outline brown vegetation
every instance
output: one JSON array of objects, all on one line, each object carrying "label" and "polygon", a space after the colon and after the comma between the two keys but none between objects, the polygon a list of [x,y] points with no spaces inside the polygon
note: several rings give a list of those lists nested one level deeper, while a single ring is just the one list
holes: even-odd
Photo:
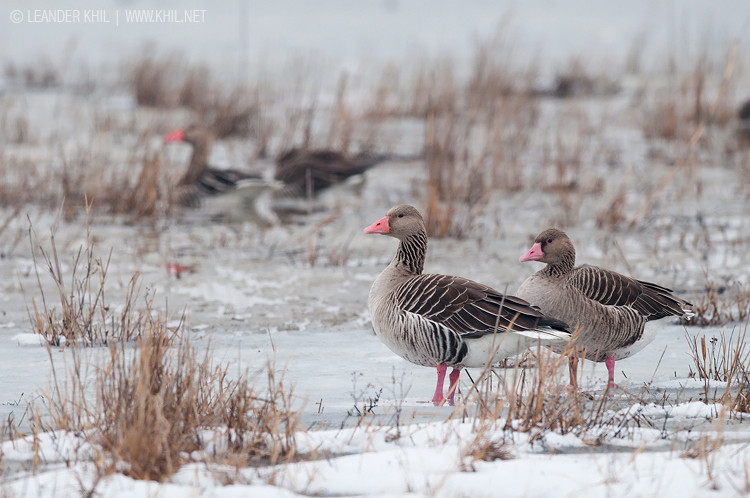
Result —
[{"label": "brown vegetation", "polygon": [[750,317],[750,287],[740,282],[736,281],[723,285],[707,280],[704,292],[695,299],[693,308],[695,315],[689,319],[684,318],[680,320],[683,325],[706,326],[715,326],[735,322],[746,322]]},{"label": "brown vegetation", "polygon": [[[85,346],[104,345],[114,342],[136,340],[149,331],[162,320],[153,308],[154,296],[142,296],[138,272],[134,274],[128,284],[125,300],[119,313],[107,298],[106,280],[112,250],[106,257],[96,256],[93,239],[89,230],[85,246],[80,247],[72,262],[61,262],[57,249],[54,230],[50,232],[49,247],[44,248],[32,226],[29,230],[31,249],[38,286],[38,297],[32,297],[27,309],[32,327],[50,346],[60,346],[79,343]],[[50,298],[45,290],[40,271],[52,278],[55,290],[55,298]],[[70,265],[70,275],[66,275],[62,269]],[[138,303],[142,298],[144,309],[137,309]],[[52,304],[55,300],[59,300],[59,307]]]},{"label": "brown vegetation", "polygon": [[[31,414],[33,433],[64,430],[81,434],[94,450],[93,460],[99,479],[113,472],[121,472],[136,479],[165,480],[186,462],[192,460],[240,466],[270,465],[296,458],[295,434],[300,430],[293,392],[277,374],[272,364],[267,364],[252,376],[248,371],[232,377],[230,365],[216,365],[209,347],[201,354],[190,343],[185,332],[185,316],[174,329],[167,325],[168,313],[154,310],[154,295],[141,296],[138,272],[132,276],[120,312],[105,298],[108,294],[106,282],[109,259],[96,258],[91,233],[71,264],[71,275],[65,275],[52,232],[48,249],[43,248],[34,232],[30,229],[33,253],[40,252],[42,261],[36,269],[41,303],[34,297],[29,313],[33,327],[49,344],[50,360],[55,363],[52,346],[66,345],[72,360],[62,376],[54,375],[51,389],[43,398],[43,408]],[[93,374],[89,374],[91,354],[84,354],[83,346],[106,345],[106,353]],[[49,304],[38,268],[53,278],[60,307]],[[11,434],[18,435],[17,431],[9,421]],[[135,309],[142,298],[144,309]]]},{"label": "brown vegetation", "polygon": [[[134,350],[121,340],[109,342],[105,364],[97,369],[92,381],[86,377],[86,368],[80,348],[72,347],[73,364],[64,381],[56,378],[45,402],[50,421],[34,430],[64,430],[82,434],[94,450],[94,462],[100,477],[118,471],[137,479],[165,480],[189,460],[244,466],[270,465],[296,458],[295,433],[300,430],[292,393],[276,375],[272,365],[267,365],[260,375],[267,377],[265,387],[246,372],[235,378],[230,376],[230,365],[215,365],[210,349],[200,354],[184,336],[178,337],[160,318],[151,322],[148,330],[136,341]],[[95,393],[93,399],[86,394],[90,388]]]},{"label": "brown vegetation", "polygon": [[[724,333],[712,337],[707,341],[705,336],[687,336],[692,358],[696,371],[691,371],[690,375],[704,381],[704,400],[707,404],[709,401],[723,403],[735,417],[742,419],[750,412],[750,354],[747,343],[747,327],[735,336],[734,332],[727,338]],[[710,389],[711,381],[718,381],[726,383],[724,390],[716,389],[712,397]]]}]

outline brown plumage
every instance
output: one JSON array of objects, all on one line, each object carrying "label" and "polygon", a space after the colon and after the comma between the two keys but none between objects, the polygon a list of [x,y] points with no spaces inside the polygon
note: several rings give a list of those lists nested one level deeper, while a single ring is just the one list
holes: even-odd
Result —
[{"label": "brown plumage", "polygon": [[653,339],[653,335],[646,333],[647,322],[671,316],[691,316],[690,303],[673,295],[670,289],[653,283],[637,280],[607,269],[586,265],[575,267],[575,248],[567,235],[559,229],[549,228],[537,236],[531,249],[521,257],[520,261],[536,261],[547,263],[546,267],[526,279],[517,292],[519,296],[538,306],[546,315],[565,321],[574,332],[579,331],[572,345],[575,349],[570,358],[571,385],[577,385],[577,365],[579,354],[597,362],[606,362],[609,374],[609,387],[614,387],[614,360],[628,357],[639,351]]},{"label": "brown plumage", "polygon": [[351,157],[336,151],[293,148],[280,154],[276,161],[276,170],[274,178],[284,183],[286,193],[303,197],[309,193],[315,195],[335,184],[343,182],[349,177],[363,173],[384,159],[378,156],[359,155]]},{"label": "brown plumage", "polygon": [[396,254],[391,262],[374,282],[369,295],[369,306],[375,331],[379,338],[394,352],[405,359],[419,365],[437,367],[438,379],[433,402],[437,404],[443,402],[443,383],[447,365],[452,367],[448,400],[451,405],[461,367],[482,367],[518,353],[535,344],[563,343],[571,337],[564,323],[544,316],[540,311],[523,300],[513,296],[504,295],[487,286],[461,277],[422,273],[427,244],[427,237],[423,218],[413,206],[400,205],[390,209],[386,216],[366,228],[364,233],[377,233],[393,236],[400,241]]}]

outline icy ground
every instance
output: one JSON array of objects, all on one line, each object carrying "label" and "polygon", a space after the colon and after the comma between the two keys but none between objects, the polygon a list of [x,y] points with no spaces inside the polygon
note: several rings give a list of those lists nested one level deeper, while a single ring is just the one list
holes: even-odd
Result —
[{"label": "icy ground", "polygon": [[[310,223],[262,229],[250,223],[229,225],[209,222],[209,212],[200,212],[152,227],[95,222],[92,227],[98,253],[114,248],[109,277],[111,302],[117,303],[134,271],[140,271],[145,286],[177,321],[186,309],[192,343],[211,348],[217,361],[258,370],[261,384],[268,359],[294,388],[308,433],[299,435],[300,446],[321,452],[320,459],[271,468],[238,470],[196,463],[187,465],[167,483],[139,482],[118,474],[106,478],[95,487],[100,496],[291,496],[297,494],[347,495],[530,496],[565,495],[652,496],[664,494],[733,496],[748,491],[750,425],[729,419],[721,406],[702,403],[704,383],[689,378],[692,363],[685,334],[711,337],[746,330],[746,323],[706,329],[688,328],[663,320],[656,340],[641,353],[618,363],[616,381],[626,390],[608,403],[610,426],[577,435],[550,433],[530,444],[527,434],[503,431],[503,421],[479,434],[469,418],[457,418],[456,408],[428,404],[434,382],[434,370],[411,365],[392,354],[372,333],[365,301],[371,283],[392,256],[396,243],[388,237],[362,235],[362,228],[379,217],[395,202],[416,202],[408,187],[422,176],[419,164],[384,164],[369,173],[362,197],[341,194],[347,208],[317,232],[309,228],[330,215],[330,211],[315,215]],[[673,242],[681,235],[678,229],[617,234],[622,253],[611,249],[613,239],[584,224],[568,230],[578,245],[579,260],[609,266],[674,287],[680,294],[692,299],[706,281],[704,271],[732,273],[746,279],[747,257],[730,244],[713,246],[709,253]],[[39,292],[26,239],[9,248],[1,266],[0,362],[2,366],[0,417],[21,419],[26,406],[49,388],[51,366],[47,351],[31,333],[26,307]],[[545,216],[547,206],[519,196],[499,197],[490,209],[502,224],[479,238],[431,240],[426,271],[461,274],[512,292],[533,268],[517,262]],[[35,453],[29,440],[3,443],[4,489],[14,496],[74,496],[93,486],[94,473],[81,440],[70,434],[43,434],[37,448],[44,462],[35,474],[29,469]],[[713,209],[708,195],[702,205],[669,204],[665,219],[678,219],[686,210],[705,209],[728,236],[743,240],[750,219],[741,201]],[[57,247],[70,256],[86,238],[82,225],[62,223],[57,230]],[[607,374],[603,365],[586,363],[582,386],[598,400]],[[482,436],[503,446],[502,459],[476,462],[470,453]],[[44,242],[54,219],[51,214],[32,213],[33,226]],[[173,260],[188,267],[178,280],[167,271],[167,264]],[[66,351],[51,349],[56,368],[64,372]],[[727,172],[706,170],[707,190]],[[25,232],[28,222],[19,216],[8,233]],[[471,384],[464,373],[459,398],[465,397]],[[102,352],[94,347],[88,354],[94,363]],[[50,292],[51,280],[42,273],[42,285]],[[716,449],[704,454],[698,448],[716,443]],[[369,407],[364,425],[357,414]]]}]

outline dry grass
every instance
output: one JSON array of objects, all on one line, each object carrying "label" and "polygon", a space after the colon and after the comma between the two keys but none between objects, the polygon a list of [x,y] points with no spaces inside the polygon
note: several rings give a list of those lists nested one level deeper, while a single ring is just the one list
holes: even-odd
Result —
[{"label": "dry grass", "polygon": [[146,56],[132,61],[125,65],[124,70],[128,86],[139,106],[167,109],[181,107],[193,111],[195,120],[210,130],[218,138],[254,136],[258,131],[259,92],[240,85],[229,85],[226,81],[215,78],[211,71],[205,65],[188,63],[182,55],[172,53],[161,56]]},{"label": "dry grass", "polygon": [[[739,45],[735,42],[730,49],[724,67],[719,86],[709,105],[704,103],[705,66],[702,62],[692,75],[697,80],[693,83],[694,95],[688,91],[678,92],[672,89],[658,96],[655,101],[644,105],[644,109],[654,109],[661,105],[669,106],[668,112],[659,112],[655,115],[648,114],[644,119],[645,127],[654,126],[661,127],[666,120],[668,132],[660,131],[654,135],[648,129],[644,129],[644,137],[650,141],[675,139],[681,147],[681,151],[673,166],[647,195],[628,223],[631,229],[642,225],[662,195],[678,174],[690,175],[696,167],[697,150],[712,145],[712,141],[707,139],[707,131],[725,122],[721,116],[732,114],[727,109],[728,96],[733,88]],[[672,103],[677,99],[680,107]]]},{"label": "dry grass", "polygon": [[[601,428],[607,427],[610,422],[607,408],[610,398],[605,394],[597,401],[591,402],[587,396],[572,392],[560,373],[568,363],[566,356],[554,354],[546,348],[539,347],[533,350],[530,359],[516,363],[511,369],[506,369],[504,378],[497,377],[498,383],[493,382],[493,375],[498,375],[490,368],[484,369],[471,388],[461,409],[455,411],[454,417],[471,418],[474,425],[474,438],[469,445],[470,453],[477,457],[484,455],[502,458],[503,442],[497,439],[496,423],[501,420],[503,432],[510,434],[518,432],[527,434],[530,443],[543,439],[550,431],[562,434],[572,433],[585,438],[592,429],[600,430],[596,437],[601,438]],[[471,408],[475,413],[468,413]],[[528,367],[533,362],[533,368]]]},{"label": "dry grass", "polygon": [[[183,58],[176,54],[170,54],[159,57],[152,55],[143,57],[126,63],[124,69],[126,80],[138,105],[150,107],[173,107],[179,104],[181,99],[190,99],[195,93],[199,72],[189,71]],[[188,82],[183,86],[185,93],[181,92],[177,79],[184,75],[187,71]],[[146,53],[153,52],[153,47],[147,47]]]},{"label": "dry grass", "polygon": [[[719,460],[718,454],[724,443],[723,434],[719,430],[718,433],[713,435],[705,434],[701,435],[697,441],[690,443],[681,456],[687,458],[699,460],[703,462],[709,487],[717,492],[720,488],[716,478],[720,470],[716,467]],[[721,427],[721,421],[717,422],[716,427]]]},{"label": "dry grass", "polygon": [[0,206],[17,208],[26,205],[35,205],[48,209],[56,209],[62,205],[65,220],[76,219],[82,214],[102,213],[127,216],[133,219],[151,218],[168,213],[171,208],[168,181],[162,167],[162,161],[159,153],[152,151],[148,143],[148,134],[142,134],[135,143],[130,155],[124,159],[114,159],[110,150],[96,151],[80,146],[72,150],[64,150],[63,145],[59,145],[59,154],[53,162],[34,161],[10,155],[0,155],[0,175],[4,175],[5,181],[0,183]]},{"label": "dry grass", "polygon": [[[669,58],[667,65],[669,72],[667,85],[659,88],[651,88],[647,94],[643,109],[642,130],[647,140],[661,140],[689,142],[697,127],[701,125],[726,126],[732,121],[734,114],[730,97],[734,90],[735,81],[733,77],[737,49],[736,45],[729,50],[726,66],[717,67],[705,52],[695,59],[688,62],[691,66],[686,68],[681,66],[673,56]],[[707,90],[711,79],[723,80],[718,97],[710,94]]]},{"label": "dry grass", "polygon": [[[612,96],[620,90],[618,84],[610,80],[611,68],[604,68],[574,55],[567,63],[566,67],[558,71],[550,88],[537,93],[543,95],[550,95],[557,98],[592,97]],[[592,72],[592,67],[598,67],[597,73]]]},{"label": "dry grass", "polygon": [[689,319],[681,318],[680,322],[684,325],[703,326],[716,326],[736,322],[744,322],[750,319],[750,286],[737,281],[723,285],[707,279],[705,290],[697,299],[693,299],[695,316]]},{"label": "dry grass", "polygon": [[19,64],[9,61],[5,63],[3,70],[3,74],[10,84],[27,88],[41,88],[46,89],[56,87],[60,85],[61,78],[59,70],[48,57],[40,57],[32,63]]},{"label": "dry grass", "polygon": [[706,336],[687,338],[696,372],[690,372],[691,377],[696,376],[702,380],[711,380],[727,382],[735,378],[749,356],[750,352],[746,352],[745,334],[739,334],[734,341],[733,335],[727,339],[722,332],[719,337],[713,336],[706,342]]},{"label": "dry grass", "polygon": [[[690,371],[690,375],[704,381],[704,401],[720,402],[729,408],[730,412],[739,418],[743,418],[745,414],[750,413],[750,353],[747,342],[747,326],[736,338],[733,332],[728,338],[723,332],[706,340],[706,336],[692,337],[686,335],[691,355],[696,372]],[[712,397],[710,391],[710,381],[726,382],[726,386],[721,393],[717,389]]]},{"label": "dry grass", "polygon": [[[294,394],[271,364],[264,365],[257,373],[237,372],[237,367],[215,364],[210,347],[201,352],[192,346],[184,333],[184,317],[175,328],[167,325],[168,312],[154,309],[154,295],[142,295],[137,271],[131,278],[121,305],[113,305],[107,283],[109,257],[97,258],[92,235],[87,231],[87,241],[69,261],[58,253],[53,229],[47,244],[42,244],[32,227],[29,232],[35,260],[39,297],[32,298],[29,313],[32,326],[49,343],[48,351],[53,367],[52,386],[42,398],[43,410],[32,408],[30,414],[31,438],[36,441],[41,431],[69,431],[81,436],[93,449],[93,455],[75,458],[91,458],[97,472],[89,490],[82,483],[82,493],[92,495],[101,478],[114,472],[120,472],[137,479],[164,481],[189,460],[241,467],[272,465],[297,458],[295,435],[301,429]],[[54,368],[58,351],[50,346],[67,345],[65,369]],[[45,272],[54,282],[55,298],[50,298],[41,281]],[[9,421],[12,437],[20,436],[13,423]],[[44,463],[41,454],[36,454],[34,467]],[[60,306],[52,306],[51,301],[58,299]],[[106,348],[84,348],[99,345]]]},{"label": "dry grass", "polygon": [[461,452],[461,466],[463,471],[477,471],[474,464],[478,461],[492,462],[498,460],[510,460],[516,457],[511,450],[512,446],[495,438],[489,431],[485,431],[479,430],[469,444],[465,445]]},{"label": "dry grass", "polygon": [[[557,102],[548,113],[550,96],[595,96],[605,101],[617,85],[614,68],[596,69],[596,61],[573,57],[558,73],[554,85],[546,91],[538,91],[538,60],[520,60],[512,30],[504,20],[493,35],[477,40],[468,76],[458,73],[456,62],[443,58],[427,60],[414,68],[385,64],[374,86],[363,91],[362,83],[342,73],[330,105],[320,104],[321,88],[311,61],[295,61],[279,81],[258,80],[254,85],[234,85],[222,80],[205,66],[192,64],[181,54],[149,55],[128,62],[123,68],[123,79],[139,105],[169,110],[210,127],[218,137],[249,137],[258,157],[270,156],[277,144],[326,147],[344,151],[388,149],[381,132],[388,120],[407,119],[425,120],[424,153],[427,177],[426,187],[419,186],[431,235],[465,237],[474,229],[470,222],[498,192],[543,191],[556,197],[561,209],[552,222],[564,226],[578,222],[586,200],[600,197],[609,174],[600,167],[603,128],[609,120],[593,123],[576,98]],[[97,211],[151,218],[172,212],[159,155],[148,149],[155,130],[149,130],[130,146],[133,152],[125,163],[86,149],[60,151],[61,167],[50,167],[11,156],[0,156],[0,172],[13,180],[0,186],[0,202],[7,205],[33,203],[57,206],[65,199],[68,218],[82,211],[84,197],[93,201]],[[717,73],[717,65],[704,54],[686,68],[672,61],[667,88],[647,88],[634,99],[635,113],[643,115],[644,136],[651,145],[666,141],[698,147],[724,139],[713,134],[694,133],[700,127],[722,128],[733,115],[728,106],[734,83],[730,73],[724,80],[717,99],[710,89]],[[691,155],[653,189],[629,221],[632,227],[642,226],[660,195],[679,171],[691,169],[698,163]],[[0,115],[0,132],[12,142],[28,142],[31,127],[16,110]],[[629,192],[619,191],[596,219],[598,226],[615,230],[626,224],[622,214]],[[644,43],[636,39],[633,57],[640,57]]]},{"label": "dry grass", "polygon": [[606,203],[603,209],[597,213],[595,220],[597,227],[612,231],[618,229],[626,220],[625,210],[626,204],[626,188],[620,188],[616,195],[612,197],[610,201]]},{"label": "dry grass", "polygon": [[615,92],[616,84],[602,76],[595,76],[583,60],[573,60],[557,82],[558,88],[543,93],[536,89],[537,64],[534,60],[519,64],[514,58],[514,45],[500,33],[479,43],[475,51],[471,74],[464,80],[457,75],[450,64],[438,61],[423,69],[415,83],[413,113],[425,118],[425,155],[427,179],[424,191],[428,232],[433,236],[465,237],[472,230],[469,221],[496,192],[529,192],[533,195],[541,190],[555,197],[562,209],[555,212],[554,224],[568,226],[577,222],[584,199],[598,197],[604,189],[604,174],[597,165],[603,155],[612,152],[604,149],[602,137],[609,119],[605,116],[595,124],[589,112],[576,101],[554,105],[553,112],[542,115],[543,98],[552,95],[563,97],[578,95],[605,97]]},{"label": "dry grass", "polygon": [[[86,366],[80,349],[72,347],[73,365],[64,381],[55,378],[52,390],[46,397],[51,430],[64,430],[82,434],[95,450],[93,460],[100,476],[121,472],[134,478],[163,481],[190,460],[241,466],[273,465],[296,457],[295,433],[300,430],[293,401],[293,394],[275,374],[271,364],[265,367],[267,386],[257,386],[247,372],[232,379],[229,365],[215,365],[210,349],[200,354],[185,337],[178,338],[162,319],[155,319],[136,342],[134,350],[123,341],[110,341],[105,363],[97,368],[92,380],[86,376]],[[94,391],[93,397],[85,393]]]},{"label": "dry grass", "polygon": [[[128,283],[123,303],[117,307],[109,301],[106,281],[112,250],[105,257],[97,256],[91,231],[87,230],[86,244],[80,247],[71,261],[61,260],[55,241],[55,228],[51,230],[47,247],[41,241],[31,225],[29,231],[31,250],[38,287],[38,297],[32,297],[27,310],[33,330],[42,336],[49,345],[58,346],[79,343],[85,346],[104,345],[112,342],[136,340],[153,326],[155,311],[153,307],[154,295],[142,295],[139,273],[135,273]],[[49,275],[54,285],[54,298],[48,294],[42,281],[42,274]],[[51,304],[59,299],[59,307]],[[142,308],[138,309],[140,300]]]},{"label": "dry grass", "polygon": [[[248,466],[271,465],[296,458],[295,433],[300,430],[293,392],[270,364],[252,376],[248,371],[233,376],[230,365],[215,365],[210,348],[199,353],[182,333],[185,317],[174,329],[167,325],[167,312],[158,311],[153,307],[154,295],[141,297],[138,272],[132,276],[119,311],[104,298],[108,295],[106,281],[109,259],[96,258],[91,233],[70,264],[61,262],[52,232],[48,250],[41,246],[35,233],[29,230],[35,252],[39,250],[43,262],[37,268],[41,304],[34,298],[29,313],[34,328],[54,347],[66,343],[71,359],[61,378],[54,368],[52,387],[44,397],[45,410],[32,413],[33,437],[37,437],[40,430],[63,430],[80,434],[94,449],[93,461],[98,475],[88,493],[93,493],[100,478],[114,472],[121,472],[136,479],[165,480],[188,461]],[[39,267],[53,278],[60,308],[49,305],[39,274]],[[90,362],[97,353],[107,352],[95,369]],[[106,344],[106,351],[82,347]],[[51,347],[47,349],[54,367],[55,356]],[[70,276],[63,273],[64,267],[70,267]],[[136,310],[141,298],[145,307]]]},{"label": "dry grass", "polygon": [[11,96],[3,97],[0,103],[0,137],[5,142],[9,144],[23,144],[29,142],[31,137],[29,126],[29,121],[25,107],[22,100]]},{"label": "dry grass", "polygon": [[515,70],[511,59],[512,49],[507,40],[498,34],[489,40],[481,41],[476,48],[471,76],[464,82],[455,74],[453,66],[441,60],[424,69],[415,82],[413,112],[425,118],[425,158],[427,173],[427,185],[424,191],[427,209],[425,215],[428,232],[434,236],[465,236],[469,227],[466,222],[470,211],[480,209],[491,191],[518,191],[526,185],[523,169],[523,155],[529,147],[538,115],[537,105],[530,90],[535,71],[533,63],[523,70]]}]

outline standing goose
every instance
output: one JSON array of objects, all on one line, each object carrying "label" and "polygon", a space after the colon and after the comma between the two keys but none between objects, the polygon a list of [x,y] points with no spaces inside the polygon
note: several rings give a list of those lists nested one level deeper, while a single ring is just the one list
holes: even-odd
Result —
[{"label": "standing goose", "polygon": [[208,130],[196,124],[192,124],[184,128],[176,129],[164,136],[164,143],[177,142],[186,142],[193,146],[193,152],[187,170],[177,183],[182,203],[192,207],[199,207],[202,196],[209,196],[223,193],[238,188],[249,189],[247,193],[253,200],[271,185],[258,175],[239,171],[234,169],[218,169],[208,166],[208,159],[212,143],[212,137]]},{"label": "standing goose", "polygon": [[369,294],[369,305],[374,329],[377,335],[392,351],[408,361],[419,365],[437,367],[437,383],[432,402],[437,405],[443,402],[443,385],[447,367],[452,366],[447,402],[452,405],[461,367],[482,367],[518,353],[535,344],[563,343],[571,337],[563,322],[545,317],[538,309],[519,298],[502,294],[489,287],[461,277],[422,273],[427,243],[427,236],[424,221],[417,209],[408,205],[398,205],[389,210],[386,216],[366,228],[364,232],[368,234],[386,234],[400,240],[395,257],[374,282]]},{"label": "standing goose", "polygon": [[573,352],[569,358],[570,384],[577,389],[577,369],[579,355],[596,362],[605,362],[608,370],[608,389],[614,388],[614,360],[624,359],[638,352],[655,338],[655,330],[646,327],[647,322],[671,316],[693,316],[688,308],[691,304],[673,295],[671,290],[659,285],[630,278],[610,270],[588,265],[575,267],[575,248],[566,234],[559,229],[550,228],[538,235],[530,249],[520,257],[520,262],[535,261],[547,263],[546,267],[527,278],[518,290],[517,294],[537,306],[547,315],[566,322],[572,331],[580,331],[572,344]]}]

